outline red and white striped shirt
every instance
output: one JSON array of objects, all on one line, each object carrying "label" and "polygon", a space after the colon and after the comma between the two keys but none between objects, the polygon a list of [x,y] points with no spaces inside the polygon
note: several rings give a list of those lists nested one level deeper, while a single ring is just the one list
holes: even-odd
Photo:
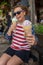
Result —
[{"label": "red and white striped shirt", "polygon": [[25,33],[22,25],[21,24],[17,24],[16,29],[17,30],[13,30],[13,36],[12,41],[11,48],[15,50],[30,50],[30,46],[31,47],[26,40]]}]

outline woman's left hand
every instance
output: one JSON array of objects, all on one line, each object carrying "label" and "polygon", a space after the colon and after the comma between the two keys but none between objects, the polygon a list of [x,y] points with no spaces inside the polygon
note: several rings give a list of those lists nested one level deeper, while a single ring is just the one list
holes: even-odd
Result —
[{"label": "woman's left hand", "polygon": [[30,34],[28,34],[28,36],[26,38],[29,44],[32,45],[36,45],[36,40],[34,35]]}]

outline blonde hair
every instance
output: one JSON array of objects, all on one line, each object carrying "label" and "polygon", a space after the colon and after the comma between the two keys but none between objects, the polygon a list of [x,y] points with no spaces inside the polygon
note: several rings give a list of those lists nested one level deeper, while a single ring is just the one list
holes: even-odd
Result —
[{"label": "blonde hair", "polygon": [[26,12],[26,16],[29,12],[28,9],[28,7],[21,5],[16,5],[13,9],[17,8],[18,7],[19,7]]}]

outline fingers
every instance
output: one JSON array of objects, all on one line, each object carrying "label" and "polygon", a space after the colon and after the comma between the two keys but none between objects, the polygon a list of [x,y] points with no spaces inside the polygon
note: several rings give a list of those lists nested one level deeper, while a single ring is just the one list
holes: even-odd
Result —
[{"label": "fingers", "polygon": [[30,45],[34,45],[35,41],[35,36],[33,35],[28,35],[26,39],[27,39],[27,40]]}]

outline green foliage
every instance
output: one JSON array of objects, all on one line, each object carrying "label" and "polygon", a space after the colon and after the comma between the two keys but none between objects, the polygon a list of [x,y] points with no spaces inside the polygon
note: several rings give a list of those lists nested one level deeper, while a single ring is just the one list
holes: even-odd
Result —
[{"label": "green foliage", "polygon": [[39,34],[43,34],[43,24],[36,24],[34,25],[35,31],[35,33]]},{"label": "green foliage", "polygon": [[7,2],[4,2],[4,1],[0,4],[3,5],[7,5]]},{"label": "green foliage", "polygon": [[0,5],[0,6],[5,5],[9,7],[10,7],[10,3],[6,1],[2,1]]},{"label": "green foliage", "polygon": [[2,10],[0,10],[0,17],[2,14]]}]

